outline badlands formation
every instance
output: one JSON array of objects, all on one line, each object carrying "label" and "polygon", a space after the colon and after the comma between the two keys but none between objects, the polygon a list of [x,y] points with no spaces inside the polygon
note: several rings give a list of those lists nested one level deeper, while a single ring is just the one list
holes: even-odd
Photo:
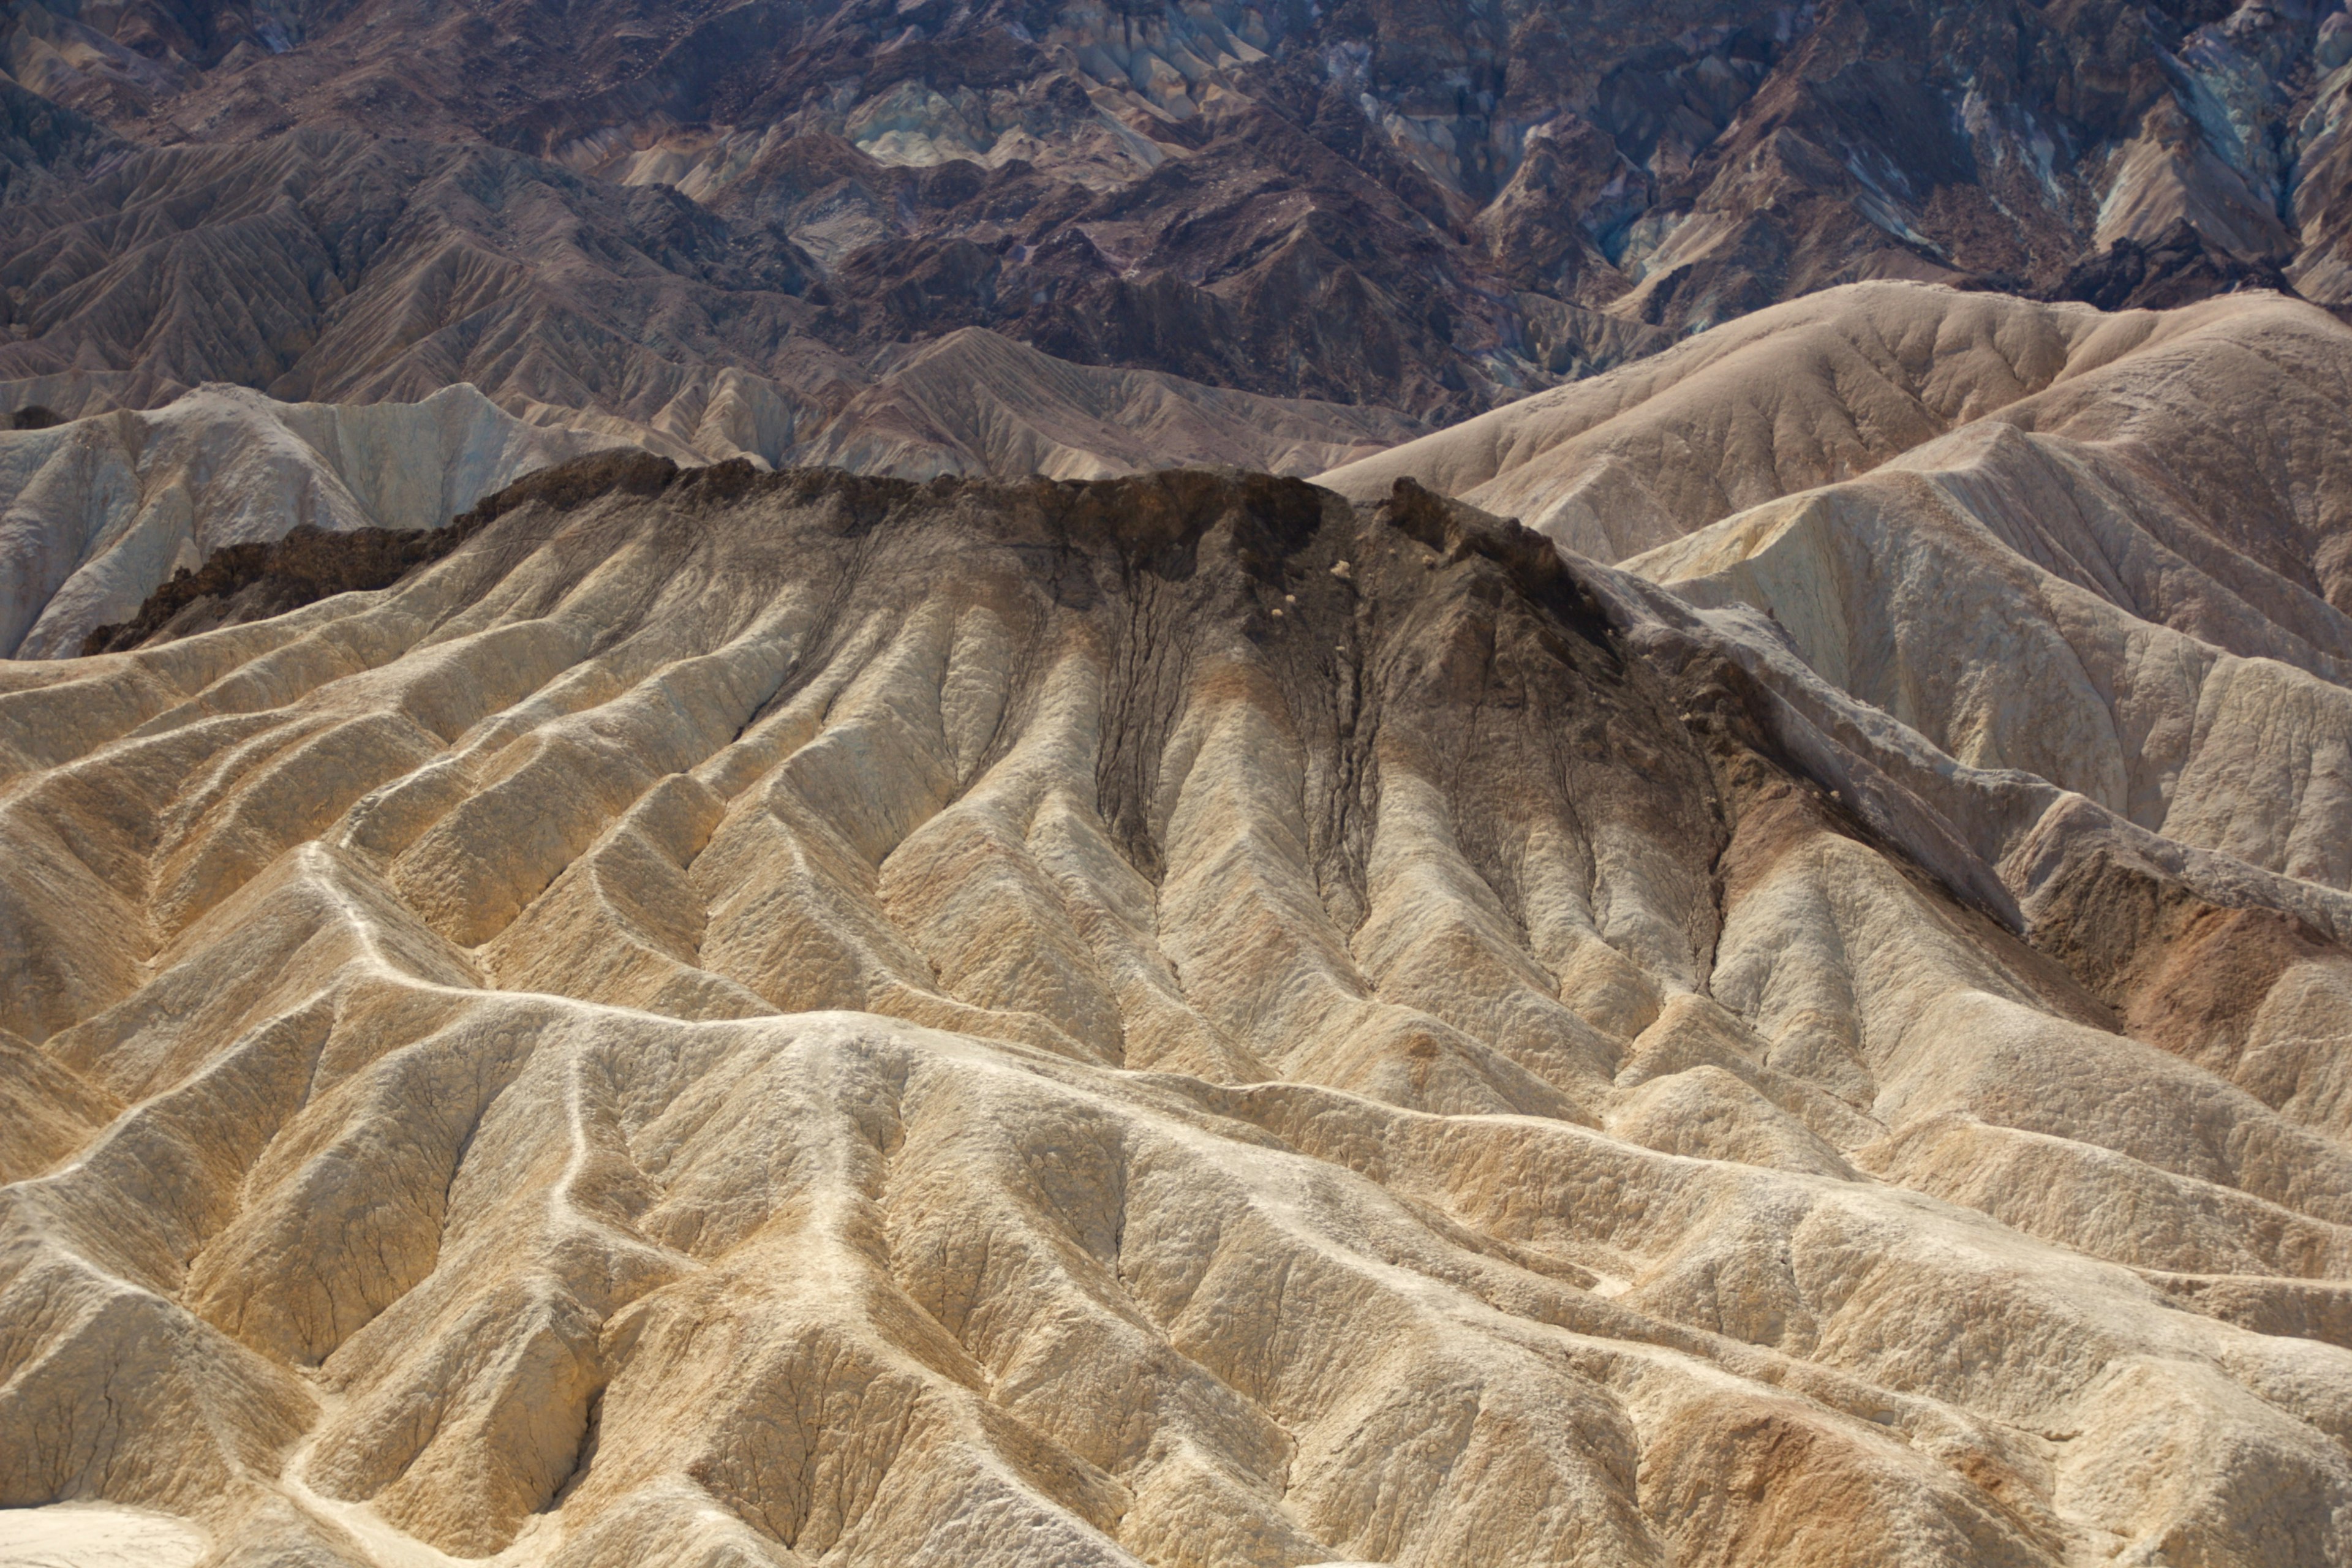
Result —
[{"label": "badlands formation", "polygon": [[0,658],[55,658],[73,653],[98,626],[129,619],[165,579],[233,544],[271,541],[301,525],[334,531],[436,529],[489,492],[549,464],[611,443],[572,431],[536,429],[499,411],[470,385],[455,385],[415,405],[286,405],[241,388],[208,385],[152,414],[120,412],[33,430],[0,433]]},{"label": "badlands formation", "polygon": [[1065,478],[1102,477],[1172,464],[1234,465],[1286,473],[1309,473],[1419,434],[1416,423],[1383,411],[1258,397],[1184,382],[1158,373],[1075,366],[973,330],[917,350],[809,431],[746,417],[741,401],[685,430],[562,410],[532,409],[541,425],[505,413],[468,383],[440,389],[417,403],[284,404],[240,387],[207,384],[152,413],[111,412],[37,430],[0,431],[0,657],[50,658],[74,653],[95,628],[131,619],[161,583],[231,545],[269,541],[305,525],[331,531],[436,529],[492,490],[567,457],[627,445],[697,461],[731,458],[828,465],[915,478],[960,473],[1038,473]]},{"label": "badlands formation", "polygon": [[1951,804],[1954,827],[1990,864],[2020,849],[2023,801],[2076,797],[2174,845],[2220,853],[2212,876],[2271,878],[2264,900],[2314,911],[2352,878],[2352,331],[2323,311],[2271,295],[2234,296],[2173,311],[2116,314],[1883,283],[1841,289],[1746,319],[1608,378],[1553,392],[1323,477],[1343,493],[1366,497],[1410,472],[1474,503],[1522,517],[1565,550],[1622,564],[1632,580],[1660,584],[1789,689],[1853,702],[1880,750],[1927,747],[1935,762],[1904,763],[1939,799],[1966,773],[1970,799],[1990,789],[2019,803],[1998,811]]},{"label": "badlands formation", "polygon": [[236,599],[121,653],[0,663],[0,1503],[31,1552],[158,1537],[214,1564],[850,1565],[2338,1564],[2352,1558],[2352,329],[2276,294],[2124,313],[1885,282],[1795,301],[1310,483],[1201,469],[1089,480],[904,479],[606,451],[541,471],[477,505],[441,555],[388,584],[250,619]]},{"label": "badlands formation", "polygon": [[1068,0],[16,0],[0,17],[0,414],[68,417],[0,434],[0,1568],[787,1568],[2341,1564],[2352,1561],[2352,16],[2338,0],[1193,0],[1153,8]]}]

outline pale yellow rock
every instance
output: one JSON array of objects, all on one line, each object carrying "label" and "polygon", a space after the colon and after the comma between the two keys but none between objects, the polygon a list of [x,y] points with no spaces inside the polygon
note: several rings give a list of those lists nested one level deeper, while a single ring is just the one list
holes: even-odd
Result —
[{"label": "pale yellow rock", "polygon": [[0,1511],[0,1563],[8,1568],[191,1568],[206,1554],[209,1545],[203,1533],[170,1517],[110,1505],[67,1503],[35,1509]]},{"label": "pale yellow rock", "polygon": [[[2326,837],[2317,795],[2253,777],[2194,797],[2272,803],[2274,835],[2187,829],[1941,751],[1957,731],[1864,706],[1874,670],[1729,594],[1706,606],[1413,489],[1364,509],[1298,482],[1194,473],[1084,484],[899,483],[730,468],[520,506],[402,584],[129,653],[0,670],[0,1074],[34,1119],[0,1152],[0,1510],[100,1501],[185,1519],[226,1564],[1174,1565],[2338,1563],[2352,1549],[2352,1145],[2345,1136],[2347,965],[2331,898],[2291,847]],[[2214,653],[2198,711],[2314,714],[2224,751],[2251,766],[2325,727],[2323,701],[2222,702],[2212,668],[2284,691],[2340,690],[2313,654]],[[2098,635],[2116,599],[1951,545],[1948,600],[2017,608],[2021,580]],[[1872,597],[1788,568],[1827,628],[1860,625]],[[1902,482],[1965,489],[1950,447]],[[2203,635],[2138,619],[2146,648]]]}]

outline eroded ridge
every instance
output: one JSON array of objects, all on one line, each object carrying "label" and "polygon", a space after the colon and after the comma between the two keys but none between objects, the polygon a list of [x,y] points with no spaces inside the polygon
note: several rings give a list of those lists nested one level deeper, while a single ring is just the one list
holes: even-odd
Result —
[{"label": "eroded ridge", "polygon": [[2109,867],[2037,906],[2034,946],[1904,859],[1770,744],[1724,669],[1660,668],[1542,539],[1409,487],[1363,507],[1297,481],[1198,472],[1092,483],[909,483],[743,468],[612,471],[537,487],[400,584],[123,653],[6,671],[0,695],[0,1505],[98,1497],[194,1519],[226,1563],[404,1563],[438,1553],[552,1565],[2331,1563],[2352,1549],[2352,1165],[2342,1073],[2352,963],[2327,932]]}]

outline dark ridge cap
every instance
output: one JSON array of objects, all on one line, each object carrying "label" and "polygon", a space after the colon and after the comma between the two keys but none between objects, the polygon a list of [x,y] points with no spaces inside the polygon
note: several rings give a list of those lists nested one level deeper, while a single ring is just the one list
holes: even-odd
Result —
[{"label": "dark ridge cap", "polygon": [[275,541],[237,543],[215,551],[194,571],[183,567],[151,594],[130,620],[93,628],[79,647],[81,657],[131,650],[156,640],[167,641],[230,625],[268,618],[338,594],[387,587],[415,568],[444,556],[480,524],[462,518],[441,529],[328,531],[305,523]]},{"label": "dark ridge cap", "polygon": [[[1234,525],[1234,560],[1253,576],[1278,574],[1282,560],[1315,533],[1338,496],[1301,479],[1233,468],[1171,468],[1096,479],[944,476],[920,482],[816,467],[764,471],[743,458],[689,468],[637,448],[614,448],[540,469],[485,498],[441,529],[333,531],[305,524],[275,541],[228,545],[159,585],[130,619],[91,630],[79,650],[84,657],[122,651],[286,613],[337,594],[385,588],[449,554],[502,517],[534,506],[562,514],[610,497],[668,497],[677,506],[724,508],[757,496],[799,505],[827,501],[844,533],[864,533],[909,508],[951,507],[967,499],[1011,505],[1045,521],[1048,531],[1108,539],[1135,565],[1167,574],[1188,574],[1193,547],[1221,521]],[[1475,553],[1495,560],[1528,593],[1606,647],[1606,619],[1575,582],[1547,541],[1520,526],[1401,481],[1382,514],[1454,560]]]},{"label": "dark ridge cap", "polygon": [[337,594],[387,588],[415,570],[440,560],[502,515],[535,502],[566,511],[612,493],[656,495],[677,481],[682,472],[698,476],[709,470],[682,470],[671,460],[634,448],[614,448],[535,471],[486,498],[443,527],[415,530],[363,529],[341,532],[301,524],[277,540],[232,544],[215,551],[194,570],[183,567],[153,591],[130,620],[96,627],[83,639],[81,657],[117,652],[279,615]]},{"label": "dark ridge cap", "polygon": [[590,455],[532,473],[478,501],[474,508],[437,529],[331,531],[301,524],[277,540],[232,544],[215,551],[194,570],[183,567],[151,593],[130,619],[93,628],[79,648],[82,657],[118,652],[279,615],[338,594],[389,587],[410,573],[444,557],[502,514],[535,501],[566,510],[612,492],[656,494],[677,479],[681,470],[670,460],[630,447]]},{"label": "dark ridge cap", "polygon": [[683,470],[672,460],[635,447],[617,447],[577,458],[535,471],[479,500],[470,511],[451,522],[452,529],[467,522],[476,530],[500,516],[535,501],[560,510],[569,510],[611,493],[657,494],[677,481]]},{"label": "dark ridge cap", "polygon": [[1449,564],[1475,554],[1495,562],[1530,602],[1540,605],[1601,650],[1614,666],[1621,662],[1620,639],[1602,604],[1591,595],[1549,538],[1515,519],[1490,514],[1466,502],[1428,490],[1410,476],[1396,479],[1390,496],[1379,503],[1376,517],[1435,552]]},{"label": "dark ridge cap", "polygon": [[2183,217],[2152,239],[2118,238],[2105,250],[2074,262],[2061,281],[2040,296],[2047,300],[2085,302],[2104,310],[2177,308],[2219,295],[2253,289],[2273,290],[2295,299],[2304,298],[2281,268],[2280,258],[2239,256],[2207,240],[2190,221]]},{"label": "dark ridge cap", "polygon": [[844,531],[864,533],[909,506],[951,506],[969,498],[1033,505],[1061,527],[1112,539],[1138,562],[1185,548],[1216,522],[1238,514],[1261,539],[1242,542],[1245,566],[1313,531],[1334,495],[1302,479],[1234,468],[1172,468],[1087,479],[943,474],[920,481],[818,466],[763,470],[742,458],[688,468],[632,448],[580,458],[537,473],[479,502],[475,511],[494,517],[534,501],[568,510],[611,493],[670,494],[681,504],[725,506],[758,496],[797,505],[828,500],[840,508]]}]

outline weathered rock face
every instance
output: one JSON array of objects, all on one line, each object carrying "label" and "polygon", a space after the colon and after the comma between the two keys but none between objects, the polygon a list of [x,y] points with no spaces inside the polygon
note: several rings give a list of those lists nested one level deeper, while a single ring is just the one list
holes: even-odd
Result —
[{"label": "weathered rock face", "polygon": [[[537,407],[565,425],[533,426],[502,411],[465,383],[415,403],[283,404],[242,389],[208,384],[152,413],[116,412],[0,434],[0,657],[45,658],[74,653],[94,628],[131,619],[159,583],[236,544],[257,545],[296,530],[434,529],[521,475],[588,450],[635,446],[695,461],[785,457],[922,479],[943,473],[1038,471],[1061,476],[1106,476],[1179,460],[1309,472],[1419,433],[1412,422],[1385,412],[1263,398],[1193,384],[1160,374],[1073,367],[977,330],[929,345],[797,435],[759,419],[751,399],[713,398],[690,429]],[[729,391],[768,390],[737,377]]]},{"label": "weathered rock face", "polygon": [[[2061,564],[2124,609],[2224,644],[2265,637],[2256,620],[2310,651],[2284,656],[2300,664],[2352,655],[2342,616],[2352,607],[2352,502],[2346,494],[2352,329],[2313,307],[2260,291],[2170,311],[2102,311],[1884,282],[1838,289],[1718,329],[1627,371],[1536,397],[1320,476],[1320,481],[1361,500],[1410,475],[1490,510],[1517,514],[1568,549],[1611,563],[1668,545],[1684,560],[1791,513],[1787,500],[1801,493],[1834,499],[1879,489],[1893,476],[1985,461],[2002,466],[2030,450],[2082,473],[2073,506],[2087,523],[2119,531],[2105,581]],[[1957,497],[2021,552],[2046,561],[2089,545],[2026,542],[2026,532],[2070,526],[2053,514],[2029,518],[2023,495],[1987,489]],[[2138,575],[2148,550],[2164,549],[2209,582],[2195,593]]]},{"label": "weathered rock face", "polygon": [[[1361,506],[1297,481],[1184,473],[1086,483],[886,480],[606,455],[529,480],[448,555],[395,585],[95,659],[0,666],[0,1021],[14,1107],[0,1132],[0,1504],[96,1498],[194,1519],[226,1562],[403,1563],[416,1550],[590,1563],[2053,1563],[2138,1553],[2218,1563],[2328,1563],[2352,1550],[2352,1318],[2346,930],[2154,863],[2121,825],[2041,826],[2075,852],[2022,914],[1889,807],[1903,735],[1804,730],[1802,703],[1854,700],[1639,576],[1565,563],[1541,537],[1409,485]],[[1954,805],[1979,772],[1951,763],[1942,822],[1994,831]]]},{"label": "weathered rock face", "polygon": [[[666,188],[624,188],[494,148],[378,141],[346,132],[289,135],[259,146],[109,151],[97,173],[0,205],[16,338],[0,345],[6,399],[77,415],[169,403],[200,382],[230,381],[297,402],[421,401],[457,383],[471,384],[512,416],[698,460],[748,455],[772,466],[825,460],[919,478],[944,471],[1103,475],[1180,461],[1307,473],[1421,433],[1424,426],[1393,411],[1234,393],[1160,373],[1070,363],[976,328],[908,348],[862,342],[810,290],[814,263],[777,226],[732,224]],[[1550,328],[1570,353],[1622,355],[1640,333],[1562,321]]]},{"label": "weathered rock face", "polygon": [[1165,9],[639,0],[24,3],[0,24],[0,1550],[240,1564],[2338,1564],[2352,1546],[2352,331],[2314,304],[2346,303],[2352,20],[2334,5],[1370,2]]},{"label": "weathered rock face", "polygon": [[532,401],[690,431],[720,404],[741,448],[782,462],[777,436],[832,413],[894,345],[984,328],[1077,365],[1153,370],[1260,395],[1377,405],[1427,423],[1455,419],[1817,289],[1883,277],[1936,279],[2125,306],[2176,304],[2248,284],[2285,282],[2317,301],[2352,305],[2347,138],[2352,22],[2332,0],[2028,3],[1690,0],[1552,6],[1416,0],[1143,8],[1008,0],[983,7],[752,0],[505,0],[455,11],[432,0],[86,6],[19,5],[7,21],[0,279],[16,340],[0,346],[0,379],[107,373],[142,405],[171,381],[231,380],[304,397],[412,397],[467,378],[517,412]]}]

